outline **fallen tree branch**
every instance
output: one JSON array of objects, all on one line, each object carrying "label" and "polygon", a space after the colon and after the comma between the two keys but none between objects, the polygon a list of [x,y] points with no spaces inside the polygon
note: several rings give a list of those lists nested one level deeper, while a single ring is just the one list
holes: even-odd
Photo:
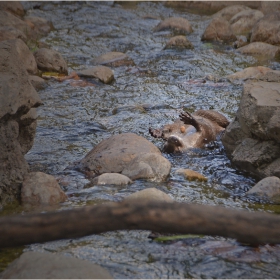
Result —
[{"label": "fallen tree branch", "polygon": [[111,203],[89,207],[58,212],[52,212],[40,214],[30,214],[22,216],[13,216],[0,218],[0,248],[16,246],[70,238],[75,238],[109,231],[120,230],[134,230],[132,229],[150,230],[165,233],[201,234],[222,236],[227,237],[234,238],[241,242],[252,244],[275,243],[280,243],[280,216],[273,214],[229,209],[217,206],[196,205],[181,203],[163,203],[131,204],[123,202],[121,203]]}]

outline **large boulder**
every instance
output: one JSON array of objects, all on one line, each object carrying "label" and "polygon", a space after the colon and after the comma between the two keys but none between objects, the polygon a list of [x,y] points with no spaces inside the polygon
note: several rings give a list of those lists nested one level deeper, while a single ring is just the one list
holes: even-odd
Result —
[{"label": "large boulder", "polygon": [[25,252],[17,259],[10,264],[6,270],[2,273],[1,278],[6,279],[112,279],[112,277],[108,271],[100,266],[96,264],[83,260],[78,259],[73,257],[64,256],[64,255],[45,252],[44,253],[38,252]]},{"label": "large boulder", "polygon": [[20,17],[24,16],[25,12],[23,7],[20,1],[0,1],[0,10],[5,11],[6,11]]},{"label": "large boulder", "polygon": [[250,41],[253,42],[263,42],[274,45],[279,45],[280,43],[280,11],[265,16],[256,23],[252,30],[252,33]]},{"label": "large boulder", "polygon": [[248,195],[256,197],[260,199],[267,200],[274,203],[280,204],[280,180],[277,176],[273,176],[271,177],[267,177],[258,182],[254,187],[249,190],[246,194],[248,197]]},{"label": "large boulder", "polygon": [[42,48],[38,50],[34,53],[38,68],[39,69],[46,72],[56,72],[64,74],[68,74],[67,65],[66,61],[64,59],[60,53],[54,50],[49,49],[45,48]]},{"label": "large boulder", "polygon": [[18,29],[15,28],[11,26],[1,26],[0,29],[0,41],[2,41],[14,39],[20,39],[24,41],[25,42],[27,41],[27,37],[26,36],[23,32]]},{"label": "large boulder", "polygon": [[[28,170],[28,165],[23,156],[32,145],[35,134],[36,118],[30,116],[29,110],[42,104],[42,103],[37,93],[29,81],[28,74],[25,67],[20,59],[14,40],[0,42],[0,131],[0,193],[0,205],[6,195],[11,199],[18,193],[18,188],[13,189],[15,185],[19,185],[22,181],[24,176]],[[27,133],[28,130],[33,133]]]},{"label": "large boulder", "polygon": [[251,43],[238,49],[237,52],[248,55],[253,55],[262,58],[276,58],[280,57],[280,47],[272,45],[267,43],[261,42],[254,42],[252,43]]},{"label": "large boulder", "polygon": [[147,180],[160,182],[166,180],[170,173],[171,167],[171,163],[164,157],[160,154],[156,153],[144,153],[146,154],[141,154],[135,157],[130,163],[130,164],[126,166],[122,172],[123,175],[125,175],[133,180],[140,179],[147,179]]},{"label": "large boulder", "polygon": [[251,30],[259,19],[260,19],[265,15],[260,11],[251,9],[249,10],[244,10],[236,14],[231,18],[229,22],[233,31],[235,35],[241,35],[239,34],[247,35]]},{"label": "large boulder", "polygon": [[150,153],[155,153],[160,155],[162,153],[160,151],[155,145],[144,138],[133,133],[123,133],[125,134],[114,135],[102,141],[85,156],[79,163],[78,168],[82,171],[84,171],[93,176],[102,174],[103,173],[120,173],[131,164],[132,160],[138,156],[143,154]]},{"label": "large boulder", "polygon": [[234,165],[243,170],[249,171],[260,178],[271,176],[280,176],[280,115],[280,88],[279,83],[273,82],[247,82],[244,86],[239,108],[235,120],[227,127],[222,139],[224,145],[227,153]]},{"label": "large boulder", "polygon": [[237,39],[235,35],[232,30],[231,26],[228,21],[220,17],[215,17],[209,24],[206,28],[202,36],[201,40],[204,41],[218,41],[226,43],[232,42],[236,40]]},{"label": "large boulder", "polygon": [[265,15],[271,13],[278,12],[276,11],[280,12],[280,2],[278,1],[261,1],[261,6],[260,4],[259,10],[263,12]]},{"label": "large boulder", "polygon": [[24,19],[25,22],[32,28],[35,35],[42,36],[46,36],[50,31],[54,29],[54,28],[51,22],[45,19],[40,17],[30,16],[26,16]]},{"label": "large boulder", "polygon": [[244,5],[233,5],[224,8],[213,15],[213,18],[221,17],[226,20],[228,21],[235,15],[241,12],[251,10],[250,8]]},{"label": "large boulder", "polygon": [[33,205],[53,205],[67,200],[67,196],[61,189],[57,181],[53,176],[40,172],[32,172],[25,175],[24,180],[22,184],[21,195],[21,202],[26,203]]},{"label": "large boulder", "polygon": [[162,21],[155,27],[153,31],[157,32],[169,29],[173,30],[178,33],[192,33],[193,31],[192,27],[190,23],[187,19],[179,17],[171,17]]}]

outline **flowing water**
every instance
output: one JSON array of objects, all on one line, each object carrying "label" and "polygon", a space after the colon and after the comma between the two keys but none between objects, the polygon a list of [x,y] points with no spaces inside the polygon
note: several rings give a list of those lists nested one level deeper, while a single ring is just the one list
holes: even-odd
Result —
[{"label": "flowing water", "polygon": [[[245,173],[235,169],[226,156],[221,141],[217,141],[205,149],[194,149],[182,154],[164,155],[172,164],[171,176],[166,183],[155,183],[139,180],[128,186],[95,186],[82,174],[67,167],[84,156],[96,145],[104,139],[114,134],[133,132],[146,138],[161,148],[162,142],[151,137],[148,132],[149,126],[157,128],[176,119],[181,110],[213,109],[224,114],[229,120],[233,120],[238,107],[243,85],[209,81],[202,83],[190,83],[208,75],[222,77],[258,63],[254,57],[240,55],[231,46],[201,42],[200,38],[211,17],[192,14],[166,7],[162,2],[146,2],[121,4],[110,2],[24,2],[29,15],[42,17],[52,21],[55,28],[49,35],[41,40],[60,52],[68,62],[69,72],[86,69],[92,66],[91,62],[93,58],[110,51],[124,52],[134,61],[136,66],[124,66],[114,68],[115,81],[107,86],[95,80],[89,80],[94,86],[79,87],[72,84],[70,80],[61,82],[49,79],[47,87],[38,92],[44,104],[38,110],[39,118],[34,146],[26,156],[32,170],[45,172],[58,178],[63,189],[69,197],[69,201],[60,205],[59,210],[112,201],[118,201],[130,194],[149,187],[155,187],[167,193],[178,202],[214,205],[219,205],[230,208],[280,213],[279,206],[263,204],[245,199],[242,195],[255,184],[256,180]],[[108,269],[114,278],[280,278],[280,246],[262,246],[254,248],[239,244],[235,240],[208,236],[174,242],[160,243],[148,239],[149,231],[118,231],[71,240],[65,240],[27,246],[25,250],[58,252],[97,263]],[[161,20],[171,16],[186,17],[192,24],[194,32],[187,36],[194,46],[194,50],[164,50],[164,46],[172,35],[170,31],[153,33],[153,29]],[[179,168],[188,168],[200,172],[208,178],[207,182],[186,181],[174,173]],[[280,64],[274,61],[267,61],[261,64],[276,69],[280,69]],[[19,205],[14,212],[27,211]]]}]

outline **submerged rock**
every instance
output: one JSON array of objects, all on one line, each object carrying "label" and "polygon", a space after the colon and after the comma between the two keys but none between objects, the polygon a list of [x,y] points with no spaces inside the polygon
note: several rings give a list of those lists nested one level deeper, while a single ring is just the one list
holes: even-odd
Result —
[{"label": "submerged rock", "polygon": [[67,200],[67,196],[61,189],[57,181],[53,176],[40,172],[31,172],[25,176],[24,180],[22,184],[21,194],[21,198],[22,202],[34,205],[38,205],[42,204],[47,205],[51,205],[66,201]]},{"label": "submerged rock", "polygon": [[91,61],[94,65],[106,65],[114,67],[123,66],[134,65],[134,63],[132,59],[128,57],[125,53],[119,52],[111,52],[104,54],[96,58]]},{"label": "submerged rock", "polygon": [[93,184],[98,185],[126,185],[132,183],[132,181],[127,176],[117,173],[104,173],[93,179]]},{"label": "submerged rock", "polygon": [[258,182],[255,186],[246,193],[246,195],[252,195],[257,197],[261,199],[268,200],[274,203],[280,204],[280,180],[277,176],[273,176],[271,177],[267,177]]},{"label": "submerged rock", "polygon": [[206,28],[202,36],[202,41],[217,41],[224,42],[226,43],[235,41],[237,39],[228,21],[220,17],[216,17],[218,18],[214,18]]},{"label": "submerged rock", "polygon": [[160,154],[156,153],[144,153],[146,154],[141,154],[137,156],[131,161],[129,165],[126,166],[122,172],[122,174],[127,176],[133,180],[140,179],[146,179],[152,181],[161,182],[166,180],[170,173],[171,167],[171,163],[164,157]]},{"label": "submerged rock", "polygon": [[79,75],[77,76],[86,77],[92,77],[97,78],[101,81],[106,84],[111,83],[114,79],[114,74],[112,70],[108,67],[99,65],[100,66],[98,66],[84,70],[81,71],[77,73]]},{"label": "submerged rock", "polygon": [[153,31],[156,32],[165,30],[170,29],[175,31],[176,32],[181,33],[179,32],[188,33],[192,33],[193,31],[192,27],[190,23],[187,19],[179,17],[171,17],[162,21],[155,27]]},{"label": "submerged rock", "polygon": [[60,53],[54,50],[49,49],[45,48],[41,48],[34,53],[35,58],[37,63],[38,69],[48,72],[56,72],[64,74],[68,74],[67,65],[66,61],[64,59]]},{"label": "submerged rock", "polygon": [[92,263],[88,261],[82,260],[72,257],[64,256],[64,255],[45,252],[44,253],[38,252],[25,252],[17,259],[11,263],[1,276],[5,279],[112,279],[112,277],[108,271],[100,266],[96,264]]},{"label": "submerged rock", "polygon": [[195,171],[188,169],[179,169],[175,171],[177,172],[175,173],[183,175],[187,180],[192,181],[196,180],[201,181],[207,181],[207,178],[201,174]]},{"label": "submerged rock", "polygon": [[148,188],[134,193],[125,198],[124,201],[129,202],[150,202],[154,201],[163,202],[173,202],[173,200],[170,196],[163,192],[155,188]]},{"label": "submerged rock", "polygon": [[175,48],[192,49],[194,48],[192,44],[185,36],[181,35],[173,37],[166,43],[164,49]]}]

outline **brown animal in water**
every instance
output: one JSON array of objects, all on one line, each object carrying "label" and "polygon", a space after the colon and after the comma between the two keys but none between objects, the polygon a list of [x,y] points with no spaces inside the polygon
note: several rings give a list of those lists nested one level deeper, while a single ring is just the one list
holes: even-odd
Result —
[{"label": "brown animal in water", "polygon": [[163,148],[163,152],[171,153],[184,151],[190,148],[202,148],[208,143],[212,141],[216,140],[217,135],[221,132],[228,126],[229,122],[226,117],[219,113],[215,111],[209,110],[199,110],[191,114],[188,112],[184,112],[180,113],[179,117],[174,123],[165,125],[162,129],[155,129],[149,128],[149,131],[152,136],[156,138],[161,138],[166,141],[166,142]]}]

